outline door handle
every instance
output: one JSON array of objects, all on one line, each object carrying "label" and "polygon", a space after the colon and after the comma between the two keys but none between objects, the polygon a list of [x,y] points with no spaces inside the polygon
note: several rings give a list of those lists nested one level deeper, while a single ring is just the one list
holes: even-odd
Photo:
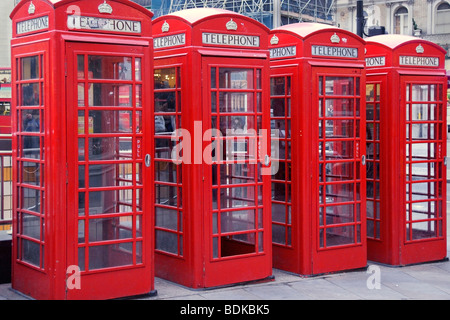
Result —
[{"label": "door handle", "polygon": [[361,164],[364,165],[366,164],[366,157],[364,154],[361,159]]},{"label": "door handle", "polygon": [[270,162],[270,157],[266,154],[264,158],[264,164],[266,167],[269,166]]},{"label": "door handle", "polygon": [[151,158],[150,154],[146,154],[145,157],[145,165],[146,167],[150,167],[151,162]]}]

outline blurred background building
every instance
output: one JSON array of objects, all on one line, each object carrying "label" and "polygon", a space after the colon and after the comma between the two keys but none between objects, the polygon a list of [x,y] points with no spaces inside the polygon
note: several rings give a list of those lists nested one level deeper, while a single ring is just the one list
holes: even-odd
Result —
[{"label": "blurred background building", "polygon": [[290,23],[310,21],[333,24],[336,11],[337,0],[333,0],[237,0],[141,0],[132,0],[152,10],[156,17],[184,9],[205,7],[226,9],[248,16],[264,24],[270,29]]},{"label": "blurred background building", "polygon": [[[446,70],[450,69],[450,58],[449,54],[450,38],[450,1],[446,0],[365,0],[363,6],[365,21],[364,32],[366,36],[384,32],[390,34],[402,34],[416,36],[433,42],[440,45],[447,51],[446,62]],[[356,22],[356,14],[357,0],[336,0],[336,14],[335,25],[355,33],[357,29]]]}]

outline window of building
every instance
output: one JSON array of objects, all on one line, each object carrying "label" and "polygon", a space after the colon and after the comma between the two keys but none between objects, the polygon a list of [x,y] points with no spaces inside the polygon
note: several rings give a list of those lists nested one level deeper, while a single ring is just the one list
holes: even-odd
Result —
[{"label": "window of building", "polygon": [[409,31],[409,26],[408,9],[405,7],[401,6],[395,11],[394,18],[394,33],[397,34],[409,34],[408,29]]},{"label": "window of building", "polygon": [[435,33],[450,33],[450,5],[448,2],[444,2],[437,6],[436,11],[436,18]]}]

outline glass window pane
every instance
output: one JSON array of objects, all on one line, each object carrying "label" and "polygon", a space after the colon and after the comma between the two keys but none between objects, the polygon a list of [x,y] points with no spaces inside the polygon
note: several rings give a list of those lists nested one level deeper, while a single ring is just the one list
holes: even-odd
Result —
[{"label": "glass window pane", "polygon": [[212,89],[216,88],[216,72],[217,68],[213,67],[211,69],[211,87]]},{"label": "glass window pane", "polygon": [[135,81],[141,81],[141,58],[135,58]]},{"label": "glass window pane", "polygon": [[285,95],[285,77],[273,77],[270,79],[271,91],[271,96],[278,95]]},{"label": "glass window pane", "polygon": [[39,267],[40,265],[40,245],[37,243],[29,240],[23,239],[21,239],[21,247],[22,251],[21,254],[22,260],[26,262]]},{"label": "glass window pane", "polygon": [[89,154],[90,160],[126,160],[130,159],[131,153],[131,137],[103,137],[101,138],[89,138],[88,140]]},{"label": "glass window pane", "polygon": [[176,76],[176,72],[175,68],[165,68],[163,69],[155,69],[154,72],[154,87],[155,89],[159,89],[176,88],[177,79]]},{"label": "glass window pane", "polygon": [[[108,213],[118,213],[129,212],[131,211],[132,197],[133,193],[131,189],[125,189],[121,190],[95,191],[89,192],[89,214],[94,215]],[[119,205],[123,203],[128,205]]]},{"label": "glass window pane", "polygon": [[342,227],[328,228],[326,230],[326,246],[329,247],[341,245],[351,244],[355,243],[354,234],[354,226],[340,226]]},{"label": "glass window pane", "polygon": [[435,139],[435,132],[436,134],[435,124],[429,123],[412,123],[411,128],[412,126],[411,134],[411,138],[414,140],[431,140]]},{"label": "glass window pane", "polygon": [[429,86],[424,84],[413,84],[412,87],[412,101],[429,101]]},{"label": "glass window pane", "polygon": [[85,66],[85,56],[83,55],[77,55],[77,73],[78,79],[84,79],[85,77],[85,70],[84,72]]},{"label": "glass window pane", "polygon": [[[171,139],[155,139],[155,158],[172,160],[172,151],[176,146],[177,141],[171,141]],[[182,156],[181,153],[180,156]]]},{"label": "glass window pane", "polygon": [[253,164],[244,163],[236,164],[226,164],[220,165],[220,183],[223,185],[239,184],[248,183],[255,183],[255,178],[254,167],[252,170]]},{"label": "glass window pane", "polygon": [[85,220],[80,219],[78,222],[78,243],[84,243],[86,239],[85,238]]},{"label": "glass window pane", "polygon": [[177,181],[177,169],[176,171],[177,166],[173,162],[169,162],[155,161],[155,179],[156,181],[167,182],[176,183]]},{"label": "glass window pane", "polygon": [[330,138],[339,138],[337,137],[346,138],[352,138],[354,137],[353,126],[353,120],[340,120],[333,119],[329,120],[326,120],[325,135]]},{"label": "glass window pane", "polygon": [[374,101],[375,99],[375,84],[366,84],[366,101]]},{"label": "glass window pane", "polygon": [[176,129],[176,116],[165,116],[159,115],[154,117],[155,121],[155,135],[167,135],[171,136]]},{"label": "glass window pane", "polygon": [[325,188],[326,199],[326,203],[351,202],[355,200],[354,193],[354,183],[344,183],[346,184],[327,185]]},{"label": "glass window pane", "polygon": [[350,77],[326,77],[325,86],[326,91],[326,95],[353,95],[354,91],[354,78]]},{"label": "glass window pane", "polygon": [[21,75],[20,80],[38,79],[39,77],[39,56],[34,56],[21,58]]},{"label": "glass window pane", "polygon": [[21,163],[22,175],[21,173],[22,181],[23,183],[38,186],[40,186],[40,180],[41,176],[40,167],[39,163],[31,162],[23,162]]},{"label": "glass window pane", "polygon": [[89,119],[90,133],[132,133],[132,111],[118,111],[114,110],[94,111],[90,110],[89,113]]},{"label": "glass window pane", "polygon": [[41,194],[40,190],[33,189],[29,188],[21,188],[22,192],[21,194],[22,196],[21,200],[22,206],[21,208],[24,209],[38,213],[41,213],[41,200],[40,196]]},{"label": "glass window pane", "polygon": [[256,136],[256,129],[255,117],[251,116],[220,116],[220,130],[224,136],[242,133],[250,133],[250,136],[253,132]]},{"label": "glass window pane", "polygon": [[272,200],[280,201],[285,202],[286,200],[286,187],[284,183],[272,183]]},{"label": "glass window pane", "polygon": [[412,240],[417,240],[431,238],[437,237],[437,221],[423,221],[425,222],[420,222],[409,224],[407,224],[412,226]]},{"label": "glass window pane", "polygon": [[219,88],[246,89],[253,89],[254,87],[253,81],[254,79],[253,73],[254,75],[253,69],[249,69],[219,68]]},{"label": "glass window pane", "polygon": [[412,104],[412,120],[420,121],[423,120],[435,120],[436,118],[436,113],[437,109],[436,108],[436,104]]},{"label": "glass window pane", "polygon": [[249,187],[222,188],[220,190],[220,209],[233,208],[238,208],[242,207],[255,206],[255,189],[253,185]]},{"label": "glass window pane", "polygon": [[158,227],[164,228],[176,231],[178,230],[178,212],[179,211],[166,208],[159,207],[155,207],[155,226]]},{"label": "glass window pane", "polygon": [[136,102],[136,107],[142,107],[142,85],[135,85],[136,95],[135,94]]},{"label": "glass window pane", "polygon": [[412,161],[431,160],[435,159],[435,143],[412,143],[411,146],[412,157]]},{"label": "glass window pane", "polygon": [[285,99],[283,98],[272,98],[271,101],[271,117],[282,117],[286,116],[286,112]]},{"label": "glass window pane", "polygon": [[354,221],[354,205],[352,204],[346,204],[348,205],[329,206],[325,207],[326,209],[326,225],[338,224],[341,223],[350,223]]},{"label": "glass window pane", "polygon": [[273,222],[286,223],[286,205],[277,203],[272,203],[272,220]]},{"label": "glass window pane", "polygon": [[122,163],[120,164],[107,164],[89,165],[89,187],[98,187],[121,186],[126,186],[132,184],[131,171],[131,164]]},{"label": "glass window pane", "polygon": [[88,55],[88,61],[89,79],[105,79],[128,80],[132,80],[132,57],[102,56]]},{"label": "glass window pane", "polygon": [[33,109],[23,109],[22,111],[21,109],[22,127],[22,131],[25,132],[40,132],[40,125],[41,127],[40,118],[40,114],[39,110]]},{"label": "glass window pane", "polygon": [[326,168],[326,181],[328,182],[341,181],[349,180],[353,180],[355,179],[353,170],[354,166],[354,162],[330,162],[332,163],[327,163],[325,164]]},{"label": "glass window pane", "polygon": [[89,86],[92,86],[93,90],[89,90],[89,106],[119,106],[132,107],[132,86],[124,84],[102,83],[90,83]]},{"label": "glass window pane", "polygon": [[177,206],[177,187],[175,186],[161,185],[157,184],[155,188],[155,203],[164,205],[173,206]]},{"label": "glass window pane", "polygon": [[353,116],[354,112],[354,100],[352,99],[326,99],[325,114],[326,117],[349,117]]},{"label": "glass window pane", "polygon": [[238,255],[254,253],[256,252],[255,241],[255,233],[254,232],[250,233],[247,233],[221,237],[220,239],[220,243],[221,257],[233,256]]},{"label": "glass window pane", "polygon": [[325,149],[326,159],[329,160],[334,160],[349,159],[353,158],[354,154],[354,142],[352,141],[327,141],[325,144]]},{"label": "glass window pane", "polygon": [[255,112],[254,97],[253,93],[248,93],[226,92],[219,92],[219,112]]},{"label": "glass window pane", "polygon": [[40,97],[39,83],[29,83],[25,84],[21,84],[22,101],[22,105],[25,106],[38,106],[39,104],[39,95]]},{"label": "glass window pane", "polygon": [[125,245],[123,243],[119,244],[99,245],[89,247],[89,269],[92,270],[111,267],[115,267],[128,265],[132,265],[133,261],[133,257],[132,252],[127,252],[127,250],[119,249]]},{"label": "glass window pane", "polygon": [[92,242],[114,240],[127,239],[132,237],[132,224],[131,226],[132,216],[123,216],[121,217],[114,217],[94,219],[89,219],[89,241]]},{"label": "glass window pane", "polygon": [[155,245],[155,249],[175,254],[178,254],[178,239],[177,234],[170,232],[162,230],[155,230],[155,237],[156,241]]},{"label": "glass window pane", "polygon": [[29,214],[23,213],[21,215],[22,230],[21,231],[22,235],[28,236],[37,240],[40,240],[40,234],[41,228],[40,217]]},{"label": "glass window pane", "polygon": [[176,92],[155,92],[154,97],[155,95],[155,112],[176,112],[175,93]]},{"label": "glass window pane", "polygon": [[251,230],[255,229],[255,210],[239,210],[241,211],[220,212],[221,219],[220,223],[221,232],[235,232],[240,231]]}]

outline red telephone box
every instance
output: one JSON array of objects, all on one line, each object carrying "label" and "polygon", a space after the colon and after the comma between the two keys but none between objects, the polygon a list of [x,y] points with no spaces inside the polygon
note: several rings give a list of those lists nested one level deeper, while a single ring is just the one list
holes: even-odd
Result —
[{"label": "red telephone box", "polygon": [[143,134],[150,131],[153,124],[147,115],[153,103],[151,81],[152,60],[151,13],[140,6],[126,0],[65,0],[61,1],[23,0],[13,9],[12,71],[13,191],[13,261],[12,288],[37,299],[106,299],[153,292],[153,212],[151,203],[143,201],[144,195],[152,193],[152,168],[146,165],[144,155],[150,150],[152,142]]},{"label": "red telephone box", "polygon": [[403,265],[444,259],[446,255],[446,146],[447,140],[446,111],[446,94],[447,82],[444,65],[445,51],[437,45],[414,37],[395,35],[383,35],[369,38],[367,42],[367,86],[366,90],[367,136],[367,219],[368,259],[392,265]]},{"label": "red telephone box", "polygon": [[296,23],[273,29],[270,34],[271,76],[271,104],[272,138],[279,141],[279,155],[272,155],[272,161],[278,160],[279,169],[272,177],[272,211],[273,259],[274,267],[303,275],[311,275],[366,267],[365,198],[365,125],[364,108],[365,104],[364,89],[365,78],[364,61],[364,41],[350,32],[318,23]]},{"label": "red telephone box", "polygon": [[269,66],[267,45],[268,29],[260,23],[242,15],[225,10],[200,8],[181,11],[154,19],[153,26],[155,57],[154,75],[155,81],[154,131],[155,161],[155,271],[157,276],[194,288],[211,287],[268,278],[272,275],[270,215],[270,171],[269,167],[270,141],[262,135],[269,132]]}]

